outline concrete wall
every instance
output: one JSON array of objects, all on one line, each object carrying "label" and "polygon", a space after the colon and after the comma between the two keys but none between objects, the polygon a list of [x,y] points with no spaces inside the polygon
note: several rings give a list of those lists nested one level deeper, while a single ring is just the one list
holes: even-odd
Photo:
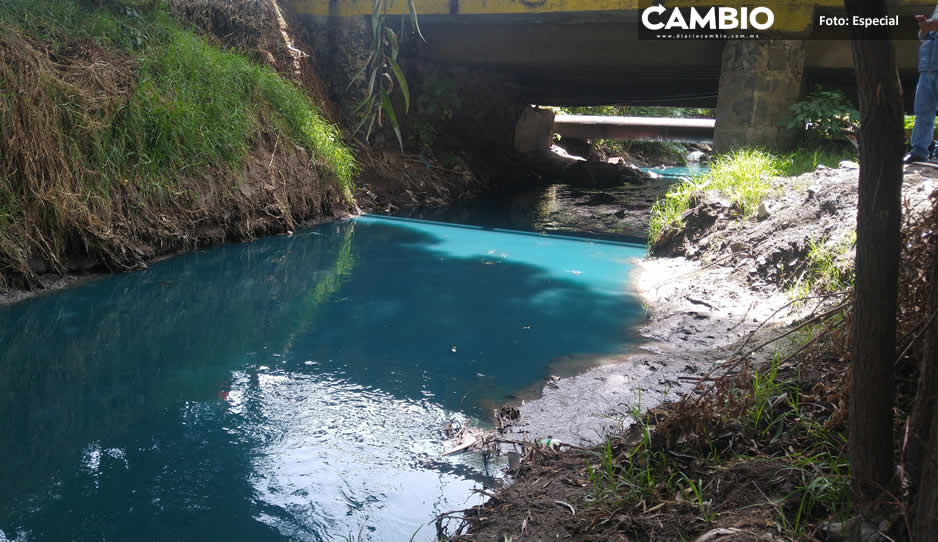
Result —
[{"label": "concrete wall", "polygon": [[723,52],[718,95],[714,141],[714,151],[725,152],[742,145],[788,146],[793,140],[794,134],[789,130],[779,126],[779,122],[787,118],[790,106],[801,97],[806,48],[803,41],[787,40],[759,41],[740,40],[727,42]]}]

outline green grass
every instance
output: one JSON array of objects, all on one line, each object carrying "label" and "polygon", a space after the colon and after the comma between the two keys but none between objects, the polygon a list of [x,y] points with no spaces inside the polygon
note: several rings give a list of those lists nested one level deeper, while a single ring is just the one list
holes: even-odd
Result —
[{"label": "green grass", "polygon": [[663,198],[658,198],[652,208],[649,223],[649,243],[653,244],[666,230],[683,228],[683,214],[690,208],[694,196],[702,187],[693,180],[674,184],[670,187]]},{"label": "green grass", "polygon": [[[138,215],[170,201],[178,213],[174,218],[184,223],[196,208],[211,213],[239,198],[247,207],[255,203],[256,193],[233,190],[243,179],[248,157],[260,154],[273,163],[273,153],[282,157],[298,146],[311,158],[309,179],[323,179],[324,185],[309,187],[311,193],[331,184],[350,202],[359,167],[337,128],[327,121],[303,89],[278,75],[271,67],[254,62],[239,51],[222,49],[179,25],[163,7],[151,10],[151,0],[110,0],[104,3],[57,0],[4,0],[0,2],[0,43],[5,51],[0,61],[0,123],[18,131],[16,143],[0,144],[0,153],[10,155],[0,167],[0,287],[7,272],[28,276],[28,262],[33,255],[50,262],[60,262],[68,246],[79,234],[90,252],[92,239],[100,241],[108,254],[126,253],[114,249],[113,210]],[[95,68],[69,69],[78,51],[96,58]],[[289,201],[283,201],[284,221],[291,221]],[[213,201],[202,204],[202,194],[212,194]],[[115,193],[131,200],[115,203]]]},{"label": "green grass", "polygon": [[802,148],[783,156],[783,176],[796,176],[808,172],[814,171],[818,165],[824,165],[835,169],[843,161],[857,161],[857,155],[854,149],[845,147],[837,148],[820,148],[810,149]]},{"label": "green grass", "polygon": [[300,88],[279,76],[271,67],[257,64],[235,51],[223,50],[179,26],[166,12],[144,13],[145,2],[124,2],[117,14],[105,8],[86,9],[73,2],[45,0],[11,0],[0,5],[0,20],[21,27],[29,36],[56,43],[89,37],[104,47],[115,48],[130,52],[140,60],[135,92],[126,108],[115,117],[107,128],[91,134],[94,140],[81,142],[80,149],[93,149],[88,157],[93,166],[106,169],[112,179],[137,178],[145,187],[160,189],[176,183],[180,174],[208,166],[237,169],[251,150],[252,142],[266,123],[271,125],[289,141],[307,150],[327,173],[331,173],[350,197],[358,167],[351,153],[341,140],[338,129],[324,119],[317,107]]},{"label": "green grass", "polygon": [[357,169],[350,151],[342,144],[337,128],[326,121],[302,91],[267,67],[258,65],[235,53],[218,49],[192,33],[169,26],[166,41],[154,48],[142,67],[137,90],[126,115],[115,127],[114,148],[133,158],[138,171],[150,179],[164,178],[166,173],[213,165],[237,167],[248,154],[251,137],[265,121],[272,123],[278,131],[305,149],[335,175],[349,196]]},{"label": "green grass", "polygon": [[827,293],[843,291],[853,287],[854,275],[852,253],[856,245],[856,232],[852,231],[849,235],[833,243],[825,237],[808,239],[807,267],[803,275],[788,288],[788,295],[792,300],[802,299],[816,293]]},{"label": "green grass", "polygon": [[768,178],[785,174],[785,162],[780,158],[762,149],[740,149],[730,153],[718,156],[711,161],[709,172],[698,176],[690,181],[673,185],[663,199],[659,199],[652,208],[652,215],[649,225],[649,242],[654,243],[667,229],[683,227],[682,216],[689,208],[697,192],[704,190],[713,190],[730,199],[731,203],[739,209],[741,216],[746,217],[755,214],[759,204],[771,188]]},{"label": "green grass", "polygon": [[771,188],[768,178],[785,174],[785,166],[782,159],[766,151],[759,149],[741,149],[718,157],[710,163],[709,184],[708,188],[715,189],[730,199],[732,203],[738,206],[744,216],[748,217],[755,213],[761,201]]},{"label": "green grass", "polygon": [[821,164],[834,168],[843,160],[855,161],[857,157],[853,150],[841,147],[837,148],[800,149],[787,154],[776,154],[763,149],[741,149],[715,157],[711,162],[709,173],[699,175],[690,181],[673,185],[664,197],[659,199],[653,207],[649,227],[649,242],[654,243],[665,231],[683,228],[682,216],[690,207],[697,192],[711,189],[730,200],[744,218],[752,216],[758,209],[760,203],[771,190],[769,178],[779,176],[794,176],[814,170]]},{"label": "green grass", "polygon": [[140,12],[143,2],[124,2],[125,6],[133,10],[132,14],[121,18],[105,7],[85,7],[75,0],[4,0],[0,5],[0,21],[21,28],[29,37],[54,44],[63,40],[92,39],[103,46],[129,50],[140,47],[149,40],[144,15]]}]

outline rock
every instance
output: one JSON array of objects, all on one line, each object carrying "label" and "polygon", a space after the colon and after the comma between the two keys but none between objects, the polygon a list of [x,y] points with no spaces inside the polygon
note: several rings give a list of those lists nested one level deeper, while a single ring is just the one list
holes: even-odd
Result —
[{"label": "rock", "polygon": [[689,233],[691,237],[696,237],[695,233],[703,232],[714,224],[718,218],[726,213],[729,207],[728,202],[718,199],[707,199],[685,212],[682,218],[685,225],[685,232]]},{"label": "rock", "polygon": [[697,150],[698,151],[693,151],[689,153],[684,157],[687,162],[693,162],[695,163],[705,161],[707,160],[707,156],[703,151]]},{"label": "rock", "polygon": [[579,161],[586,161],[586,159],[578,155],[571,154],[565,149],[557,145],[552,145],[550,148],[551,152],[563,158],[568,160]]},{"label": "rock", "polygon": [[593,145],[584,140],[570,137],[561,137],[559,141],[551,147],[552,151],[554,147],[561,148],[571,155],[584,160],[586,158],[579,158],[589,156],[594,149]]},{"label": "rock", "polygon": [[821,531],[826,532],[826,540],[833,542],[840,542],[844,540],[845,525],[840,522],[825,522],[820,527]]},{"label": "rock", "polygon": [[859,169],[859,165],[857,162],[845,160],[839,163],[838,168],[847,169]]},{"label": "rock", "polygon": [[626,212],[624,209],[620,209],[614,213],[614,216],[618,218],[623,218],[626,216]]},{"label": "rock", "polygon": [[499,417],[509,420],[516,420],[520,418],[520,413],[519,409],[513,406],[502,406],[499,410]]},{"label": "rock", "polygon": [[847,539],[862,542],[882,542],[886,540],[879,532],[877,525],[863,520],[860,516],[849,519],[845,527],[845,534]]},{"label": "rock", "polygon": [[759,221],[767,219],[770,215],[770,213],[765,203],[766,202],[760,202],[757,212],[757,217]]},{"label": "rock", "polygon": [[739,240],[735,240],[729,243],[729,248],[734,252],[748,252],[752,249],[748,244]]},{"label": "rock", "polygon": [[624,184],[638,184],[646,182],[649,178],[646,174],[636,167],[623,166],[599,162],[577,162],[564,169],[562,176],[562,181],[575,186],[597,188],[607,188],[620,186]]}]

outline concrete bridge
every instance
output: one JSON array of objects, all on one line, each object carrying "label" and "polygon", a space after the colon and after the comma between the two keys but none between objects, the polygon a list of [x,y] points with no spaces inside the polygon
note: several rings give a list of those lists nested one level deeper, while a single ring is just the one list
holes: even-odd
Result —
[{"label": "concrete bridge", "polygon": [[[817,26],[818,15],[844,15],[842,0],[775,0],[767,3],[776,15],[769,36],[785,39],[726,40],[719,39],[669,40],[642,39],[639,35],[640,14],[651,0],[415,0],[425,41],[402,52],[416,79],[437,73],[426,65],[464,72],[464,84],[457,85],[464,98],[471,91],[488,97],[477,100],[484,109],[489,102],[572,106],[614,104],[717,107],[714,145],[721,150],[741,143],[784,144],[787,135],[777,122],[787,116],[789,106],[816,85],[841,89],[855,97],[852,52],[845,35]],[[370,40],[367,23],[374,6],[372,0],[286,0],[314,34],[329,40],[325,63],[334,65],[331,76],[355,72],[356,59],[361,64],[366,55],[347,51],[357,42]],[[892,30],[908,109],[912,108],[918,44],[913,14],[930,14],[935,5],[921,0],[893,0],[891,12],[899,15],[899,28]],[[406,0],[387,0],[388,15],[402,15],[408,10]],[[671,0],[667,6],[700,6],[700,0]],[[740,0],[702,2],[706,5],[745,6]],[[500,126],[505,111],[482,126]],[[494,88],[503,96],[492,96]]]}]

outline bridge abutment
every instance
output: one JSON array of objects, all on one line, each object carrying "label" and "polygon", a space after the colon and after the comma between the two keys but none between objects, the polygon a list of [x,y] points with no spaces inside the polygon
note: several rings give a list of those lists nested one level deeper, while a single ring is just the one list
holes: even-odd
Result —
[{"label": "bridge abutment", "polygon": [[746,145],[761,145],[773,147],[784,147],[793,143],[794,133],[779,124],[789,116],[789,107],[800,98],[806,54],[805,42],[799,40],[738,40],[727,42],[723,51],[717,103],[714,139],[714,151],[726,152],[734,148]]}]

